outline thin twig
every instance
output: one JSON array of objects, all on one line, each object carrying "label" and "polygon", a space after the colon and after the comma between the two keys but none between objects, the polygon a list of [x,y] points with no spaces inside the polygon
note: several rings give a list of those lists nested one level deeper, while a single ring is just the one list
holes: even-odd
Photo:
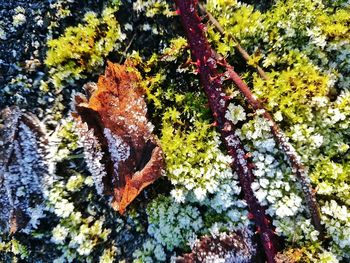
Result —
[{"label": "thin twig", "polygon": [[119,61],[119,64],[121,64],[123,60],[126,56],[127,51],[128,51],[132,44],[136,36],[136,33],[134,33],[131,39],[126,47],[122,53],[123,54]]},{"label": "thin twig", "polygon": [[254,96],[247,85],[245,84],[239,76],[233,69],[234,68],[225,61],[223,65],[226,67],[226,74],[229,79],[233,81],[245,98],[255,111],[262,110],[262,115],[269,124],[271,132],[275,140],[284,152],[292,168],[292,171],[296,176],[301,184],[303,193],[306,199],[306,203],[311,214],[313,224],[316,230],[320,233],[319,237],[322,241],[323,237],[323,228],[321,224],[320,208],[317,202],[316,197],[307,173],[304,166],[301,162],[301,159],[296,152],[293,147],[288,141],[287,138],[269,113],[261,103]]}]

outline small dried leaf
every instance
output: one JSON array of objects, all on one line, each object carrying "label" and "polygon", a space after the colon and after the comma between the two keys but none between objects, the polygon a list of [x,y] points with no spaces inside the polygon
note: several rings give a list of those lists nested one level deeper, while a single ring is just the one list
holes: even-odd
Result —
[{"label": "small dried leaf", "polygon": [[[30,113],[22,113],[18,107],[5,108],[1,113],[2,125],[0,128],[0,214],[0,228],[5,232],[13,233],[24,228],[32,217],[32,212],[37,210],[41,205],[45,197],[47,188],[53,179],[54,168],[54,164],[49,156],[48,143],[48,139],[44,125],[40,122],[36,116]],[[36,224],[33,220],[32,225]]]},{"label": "small dried leaf", "polygon": [[287,249],[278,253],[276,256],[275,261],[276,259],[276,263],[294,263],[301,262],[302,259],[306,257],[305,251],[307,251],[307,248],[303,247],[305,248],[299,249],[298,248],[292,249],[294,248]]},{"label": "small dried leaf", "polygon": [[213,262],[236,262],[245,263],[256,262],[254,259],[256,251],[255,247],[252,245],[251,236],[248,232],[245,231],[243,232],[219,233],[214,235],[209,236],[205,236],[195,241],[192,247],[192,252],[185,255],[176,259],[176,263],[183,263],[206,262],[206,263]]},{"label": "small dried leaf", "polygon": [[76,119],[78,128],[84,148],[84,152],[87,165],[94,178],[96,187],[98,193],[113,196],[112,207],[122,213],[144,188],[160,177],[163,166],[163,154],[154,135],[152,134],[153,126],[146,118],[147,110],[142,91],[139,86],[139,76],[136,70],[127,62],[123,65],[117,65],[109,62],[104,76],[100,76],[97,86],[90,83],[85,86],[88,96],[80,94],[74,97],[75,111],[73,115]]}]

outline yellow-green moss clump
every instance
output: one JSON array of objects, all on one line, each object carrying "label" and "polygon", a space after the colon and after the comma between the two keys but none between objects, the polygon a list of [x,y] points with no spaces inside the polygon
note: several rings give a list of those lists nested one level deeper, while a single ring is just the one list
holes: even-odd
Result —
[{"label": "yellow-green moss clump", "polygon": [[330,80],[328,76],[323,73],[304,59],[298,55],[292,54],[287,54],[286,56],[281,58],[292,65],[283,71],[273,71],[267,74],[268,76],[268,80],[264,80],[256,74],[254,74],[254,90],[256,95],[266,101],[265,105],[269,111],[275,112],[279,111],[282,115],[282,117],[287,119],[291,123],[299,123],[308,118],[312,110],[309,104],[313,97],[323,97],[328,95],[329,91],[328,84]]},{"label": "yellow-green moss clump", "polygon": [[92,12],[85,13],[84,22],[76,26],[67,28],[62,36],[56,39],[48,40],[48,46],[49,48],[45,62],[50,69],[50,73],[53,83],[56,88],[60,88],[67,83],[73,82],[75,79],[85,78],[87,74],[94,74],[104,65],[106,57],[113,51],[119,50],[120,44],[126,37],[121,31],[119,24],[115,16],[116,8],[107,7],[102,13],[101,17],[98,17],[96,13]]}]

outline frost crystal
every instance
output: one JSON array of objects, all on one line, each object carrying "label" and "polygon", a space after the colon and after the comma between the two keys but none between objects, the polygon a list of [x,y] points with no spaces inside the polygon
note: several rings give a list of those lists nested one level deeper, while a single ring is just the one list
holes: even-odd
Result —
[{"label": "frost crystal", "polygon": [[106,175],[106,172],[101,162],[103,157],[103,153],[101,150],[101,146],[100,144],[93,134],[93,130],[89,130],[87,125],[80,122],[78,123],[79,127],[79,135],[80,133],[79,142],[83,145],[84,149],[84,157],[86,161],[88,168],[92,175],[95,184],[96,190],[99,195],[103,194],[103,179]]},{"label": "frost crystal", "polygon": [[117,135],[112,134],[111,130],[107,128],[104,129],[104,134],[108,142],[109,147],[109,151],[111,155],[111,159],[113,160],[114,164],[114,169],[117,173],[118,171],[120,162],[126,161],[129,158],[130,154],[130,147],[124,142],[122,138]]},{"label": "frost crystal", "polygon": [[1,114],[3,122],[3,126],[0,132],[0,169],[0,229],[5,232],[15,232],[24,228],[28,225],[28,229],[32,227],[36,228],[38,221],[43,215],[43,206],[41,205],[47,194],[48,187],[52,182],[53,178],[54,166],[52,159],[50,159],[49,142],[45,128],[41,122],[33,114],[27,113],[22,113],[18,107],[4,109]]}]

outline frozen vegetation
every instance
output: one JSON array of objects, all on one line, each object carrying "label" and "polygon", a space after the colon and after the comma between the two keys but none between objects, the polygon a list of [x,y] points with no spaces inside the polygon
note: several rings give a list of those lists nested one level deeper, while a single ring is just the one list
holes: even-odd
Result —
[{"label": "frozen vegetation", "polygon": [[323,263],[350,262],[350,3],[345,0],[292,0],[258,1],[212,0],[202,1],[199,8],[196,1],[127,0],[83,1],[68,0],[36,1],[0,1],[0,262],[239,262],[319,262]]}]

